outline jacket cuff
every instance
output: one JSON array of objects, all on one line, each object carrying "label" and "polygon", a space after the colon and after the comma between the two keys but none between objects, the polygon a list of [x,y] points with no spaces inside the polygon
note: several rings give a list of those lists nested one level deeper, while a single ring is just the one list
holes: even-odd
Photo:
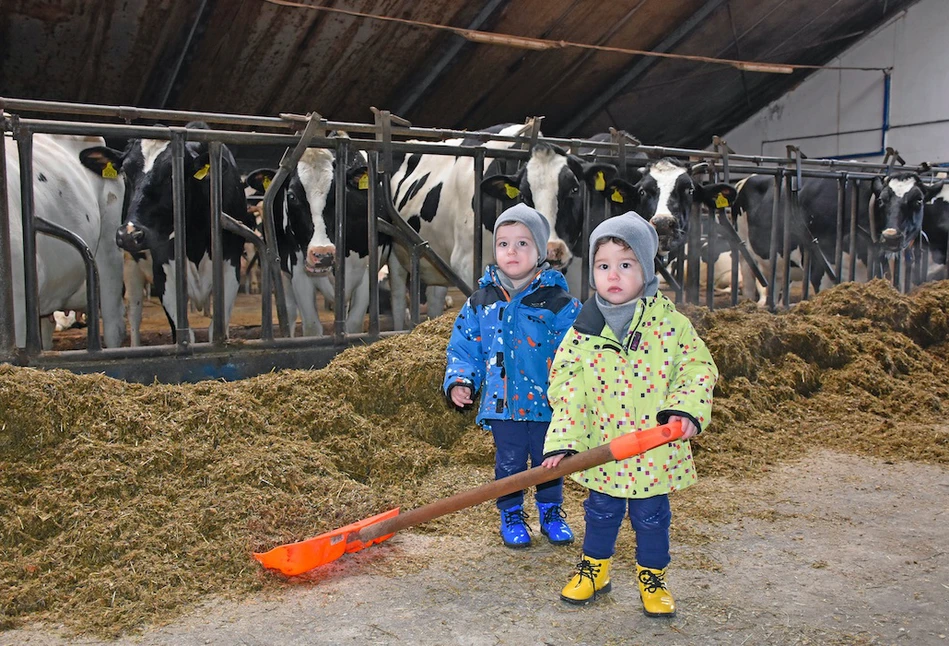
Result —
[{"label": "jacket cuff", "polygon": [[454,387],[468,387],[472,392],[472,400],[477,395],[477,391],[472,383],[468,381],[457,381],[448,385],[445,391],[445,396],[449,403],[456,408],[458,408],[451,399],[451,392]]},{"label": "jacket cuff", "polygon": [[668,409],[659,412],[657,415],[657,420],[660,425],[666,424],[671,416],[675,415],[687,418],[694,424],[697,430],[696,436],[703,431],[701,424],[694,416],[686,412],[672,409]]},{"label": "jacket cuff", "polygon": [[562,449],[548,452],[543,455],[543,459],[545,460],[550,457],[563,454],[561,455],[569,456],[578,453],[578,451],[571,449]]}]

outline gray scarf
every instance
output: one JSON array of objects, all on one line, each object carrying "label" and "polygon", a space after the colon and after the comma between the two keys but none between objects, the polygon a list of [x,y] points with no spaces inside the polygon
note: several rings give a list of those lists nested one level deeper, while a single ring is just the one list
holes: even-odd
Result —
[{"label": "gray scarf", "polygon": [[603,299],[598,295],[595,295],[596,303],[606,322],[609,327],[614,333],[617,339],[622,343],[628,331],[638,303],[640,299],[638,298],[628,302],[616,305],[611,304]]},{"label": "gray scarf", "polygon": [[[530,284],[537,273],[532,274],[519,285],[515,285],[511,280],[500,268],[496,268],[496,274],[499,282],[512,300],[517,295],[526,289]],[[537,269],[538,273],[550,267],[549,263],[543,262]]]}]

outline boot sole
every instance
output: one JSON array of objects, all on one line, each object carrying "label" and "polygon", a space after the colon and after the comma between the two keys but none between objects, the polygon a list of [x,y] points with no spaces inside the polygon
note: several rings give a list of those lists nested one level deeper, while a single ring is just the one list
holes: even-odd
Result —
[{"label": "boot sole", "polygon": [[530,547],[532,543],[531,542],[523,543],[509,543],[501,540],[505,547],[516,550],[520,549],[524,549]]},{"label": "boot sole", "polygon": [[541,532],[548,540],[552,545],[569,545],[575,543],[575,537],[571,537],[570,539],[557,541],[550,538],[549,534],[542,530]]},{"label": "boot sole", "polygon": [[646,616],[654,618],[671,618],[676,615],[676,611],[669,613],[653,613],[649,612],[644,609],[643,611]]},{"label": "boot sole", "polygon": [[603,588],[595,592],[593,596],[585,600],[577,599],[573,599],[561,594],[560,599],[572,605],[586,605],[596,600],[599,595],[611,592],[611,582],[606,584]]}]

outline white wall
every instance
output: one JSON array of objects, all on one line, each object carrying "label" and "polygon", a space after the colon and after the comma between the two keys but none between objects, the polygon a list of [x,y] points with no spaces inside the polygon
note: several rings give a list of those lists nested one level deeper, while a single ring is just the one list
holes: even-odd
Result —
[{"label": "white wall", "polygon": [[[949,35],[949,2],[945,0],[922,0],[827,64],[833,66],[892,68],[889,113],[890,128],[883,144],[884,77],[881,71],[821,70],[811,76],[798,87],[763,109],[748,121],[724,136],[728,144],[736,153],[785,157],[787,143],[796,145],[809,157],[831,157],[858,158],[863,161],[882,161],[883,153],[875,154],[886,146],[894,147],[910,166],[925,161],[933,163],[949,162],[949,62],[946,58],[945,44]],[[856,130],[870,130],[866,132],[842,134]]]}]

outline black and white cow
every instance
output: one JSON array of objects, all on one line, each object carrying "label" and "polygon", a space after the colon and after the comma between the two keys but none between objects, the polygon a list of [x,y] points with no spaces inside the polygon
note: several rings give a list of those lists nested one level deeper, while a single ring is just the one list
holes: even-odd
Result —
[{"label": "black and white cow", "polygon": [[[114,230],[120,224],[125,188],[121,181],[109,180],[88,171],[79,163],[79,150],[93,144],[105,144],[102,138],[36,134],[33,141],[33,171],[34,215],[67,228],[83,239],[94,255],[100,278],[100,297],[104,342],[107,347],[119,347],[124,339],[125,329],[122,295],[122,255],[113,242]],[[36,249],[39,307],[43,349],[52,348],[53,313],[58,310],[86,309],[84,264],[78,252],[69,245],[45,234],[36,234]],[[6,149],[8,208],[13,261],[14,327],[15,345],[25,347],[26,335],[25,288],[23,273],[23,234],[20,214],[22,201],[19,179],[19,158],[14,145],[8,140]]]},{"label": "black and white cow", "polygon": [[686,241],[693,204],[697,201],[711,208],[720,208],[731,205],[737,195],[735,187],[726,183],[702,184],[694,177],[696,168],[669,156],[646,164],[641,170],[630,168],[627,172],[633,181],[622,178],[617,173],[598,182],[597,187],[606,198],[611,210],[610,215],[615,215],[631,210],[638,213],[655,227],[659,236],[659,254],[664,255],[681,247]]},{"label": "black and white cow", "polygon": [[[918,238],[923,225],[924,202],[938,194],[942,186],[926,187],[915,173],[899,171],[871,181],[858,181],[857,225],[858,231],[856,246],[859,272],[855,279],[866,280],[869,273],[867,266],[871,244],[875,244],[883,259],[891,259],[906,251]],[[804,178],[798,195],[799,215],[791,218],[789,237],[793,266],[801,269],[804,249],[808,249],[812,256],[809,280],[815,291],[830,286],[829,276],[819,255],[833,263],[837,237],[838,184],[834,179]],[[738,183],[739,194],[737,199],[739,234],[748,244],[765,276],[770,274],[771,224],[773,204],[774,179],[769,176],[753,175]],[[765,305],[768,295],[755,280],[750,268],[743,264],[743,296],[754,300],[757,291],[759,305]],[[851,195],[849,189],[845,196],[843,237],[844,267],[849,266]],[[777,224],[778,256],[782,258],[776,270],[776,283],[783,286],[783,215],[779,212]],[[792,274],[791,280],[803,279],[803,274]]]},{"label": "black and white cow", "polygon": [[[161,301],[175,337],[177,317],[171,146],[169,141],[132,139],[122,152],[104,146],[85,149],[80,156],[83,164],[101,174],[112,175],[121,170],[127,187],[126,213],[122,224],[116,228],[114,238],[119,247],[133,254],[147,250],[151,253],[153,292]],[[184,163],[185,173],[186,244],[188,297],[194,305],[202,309],[210,298],[212,287],[209,158],[207,143],[188,142],[185,147]],[[222,148],[222,211],[252,229],[254,221],[247,213],[241,179],[236,162],[228,149]],[[222,234],[225,312],[214,312],[213,316],[223,316],[226,330],[238,288],[243,238],[224,230]],[[208,128],[204,123],[191,122],[187,128]]]},{"label": "black and white cow", "polygon": [[[309,147],[304,153],[293,172],[275,196],[274,215],[278,250],[285,282],[288,311],[293,335],[298,309],[302,320],[303,336],[322,335],[323,331],[316,304],[316,291],[320,291],[329,303],[335,300],[334,270],[336,259],[336,184],[334,170],[336,160],[333,151]],[[346,211],[345,299],[347,305],[346,332],[361,333],[369,302],[368,257],[368,201],[365,181],[366,163],[362,152],[347,161]],[[260,191],[264,190],[276,173],[272,170],[262,169],[249,173],[247,184]],[[380,244],[388,244],[388,236],[379,234]]]},{"label": "black and white cow", "polygon": [[[400,216],[428,242],[434,252],[448,261],[455,272],[473,287],[480,276],[473,276],[474,238],[474,166],[472,157],[429,154],[409,154],[403,158],[390,180],[394,205]],[[499,200],[503,208],[521,201],[537,209],[551,224],[547,253],[552,268],[563,269],[571,261],[571,247],[582,231],[582,203],[579,183],[593,176],[596,167],[550,144],[542,143],[534,146],[529,159],[515,174],[501,174],[502,164],[494,159],[485,170],[482,184],[483,264],[493,263],[492,230]],[[410,264],[409,252],[397,244],[394,249],[399,261],[390,266],[394,329],[404,329],[404,309],[396,304],[405,302],[406,267]],[[442,313],[446,280],[424,259],[421,264],[421,279],[431,287],[428,296],[429,315],[434,318]],[[526,126],[505,124],[488,128],[487,132],[515,136],[524,132]],[[480,142],[475,138],[445,140],[444,144],[451,146],[477,146]],[[483,144],[487,148],[511,148],[510,142],[492,140]]]},{"label": "black and white cow", "polygon": [[932,280],[949,278],[947,274],[947,253],[949,253],[949,185],[939,181],[939,191],[932,196],[932,189],[927,192],[927,196],[931,196],[924,205],[923,231],[927,238],[932,263],[937,266],[930,268],[928,279]]}]

